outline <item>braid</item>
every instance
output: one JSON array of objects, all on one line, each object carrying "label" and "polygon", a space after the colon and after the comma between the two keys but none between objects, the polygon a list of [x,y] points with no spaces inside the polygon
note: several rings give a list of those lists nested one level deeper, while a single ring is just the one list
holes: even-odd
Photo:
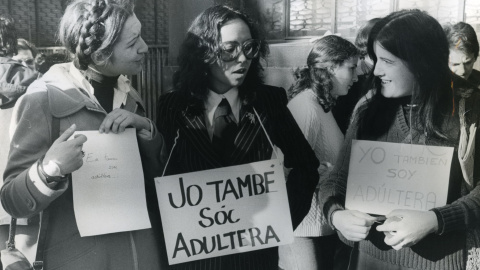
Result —
[{"label": "braid", "polygon": [[94,4],[85,12],[83,16],[85,20],[84,21],[81,28],[79,42],[76,48],[76,59],[73,61],[76,67],[82,70],[86,70],[91,60],[91,55],[102,45],[105,28],[104,22],[111,10],[104,0],[93,0]]}]

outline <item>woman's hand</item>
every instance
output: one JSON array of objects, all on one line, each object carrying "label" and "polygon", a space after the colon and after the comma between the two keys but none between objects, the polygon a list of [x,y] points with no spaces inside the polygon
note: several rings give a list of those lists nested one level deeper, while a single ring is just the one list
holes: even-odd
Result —
[{"label": "woman's hand", "polygon": [[126,127],[131,126],[138,130],[143,129],[150,130],[150,123],[146,118],[126,110],[117,108],[108,114],[105,118],[100,126],[99,131],[101,133],[109,133],[110,131],[114,133],[119,133],[124,132]]},{"label": "woman's hand", "polygon": [[[436,214],[431,211],[405,210],[395,210],[386,215],[387,219],[384,224],[377,227],[377,231],[385,232],[386,236],[384,240],[386,244],[391,246],[395,249],[398,250],[404,247],[409,247],[417,243],[429,234],[438,231],[438,222]],[[390,220],[388,219],[396,221],[387,222]]]},{"label": "woman's hand", "polygon": [[345,238],[351,241],[358,241],[363,240],[367,237],[369,232],[372,225],[377,219],[365,213],[355,210],[340,210],[333,213],[332,219],[332,223],[337,230],[340,231]]},{"label": "woman's hand", "polygon": [[75,132],[76,126],[74,123],[73,125],[57,138],[46,153],[43,161],[45,165],[51,161],[55,162],[59,166],[61,175],[68,174],[80,168],[83,164],[83,157],[82,150],[83,144],[87,141],[87,137],[84,135],[76,135],[74,139],[68,140],[69,137]]}]

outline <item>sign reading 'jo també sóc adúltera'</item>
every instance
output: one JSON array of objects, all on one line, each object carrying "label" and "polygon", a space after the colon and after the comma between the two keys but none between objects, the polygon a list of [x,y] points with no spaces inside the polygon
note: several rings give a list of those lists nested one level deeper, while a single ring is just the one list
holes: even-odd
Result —
[{"label": "sign reading 'jo tamb\u00e9 s\u00f3c ad\u00faltera'", "polygon": [[283,165],[276,159],[247,164],[156,178],[155,181],[169,263],[173,264],[261,249],[293,243],[293,234],[283,169]]}]

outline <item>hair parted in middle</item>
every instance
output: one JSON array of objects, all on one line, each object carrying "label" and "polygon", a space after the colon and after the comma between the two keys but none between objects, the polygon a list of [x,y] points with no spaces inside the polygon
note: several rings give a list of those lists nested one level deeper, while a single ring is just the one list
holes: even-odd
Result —
[{"label": "hair parted in middle", "polygon": [[[412,128],[420,129],[421,134],[426,133],[430,136],[435,136],[446,139],[446,135],[442,132],[441,125],[445,116],[451,114],[453,96],[451,86],[452,78],[448,63],[449,53],[448,42],[441,26],[438,21],[423,11],[415,9],[394,12],[383,18],[373,26],[368,41],[368,54],[375,64],[378,60],[375,53],[374,47],[376,43],[392,54],[401,59],[416,79],[412,83],[413,91],[411,102],[417,106],[417,112],[413,118]],[[396,116],[392,115],[387,117],[384,110],[388,100],[381,95],[381,81],[377,76],[374,81],[376,91],[368,106],[361,112],[358,133],[364,135],[364,139],[374,139],[382,134],[389,128],[390,123],[378,121],[378,117],[382,117],[391,121]]]},{"label": "hair parted in middle", "polygon": [[119,36],[125,22],[129,16],[133,15],[133,5],[132,1],[126,0],[75,0],[67,6],[67,7],[60,23],[59,38],[62,43],[68,51],[74,54],[74,66],[81,70],[86,70],[89,64],[103,65],[106,64],[112,53],[113,46]]},{"label": "hair parted in middle", "polygon": [[265,58],[269,52],[267,44],[260,35],[255,23],[251,20],[247,14],[224,5],[216,5],[205,10],[199,15],[198,15],[191,25],[181,46],[178,58],[179,68],[173,77],[173,84],[175,89],[189,95],[191,95],[200,100],[204,100],[208,92],[208,76],[209,65],[217,61],[222,61],[218,56],[221,40],[220,29],[228,22],[235,19],[241,19],[246,23],[253,39],[261,40],[260,50],[258,56],[253,59],[249,70],[243,83],[239,88],[239,94],[242,99],[248,99],[250,92],[257,86],[263,82],[261,74],[263,70],[260,60]]},{"label": "hair parted in middle", "polygon": [[359,51],[352,43],[341,37],[333,35],[330,35],[315,41],[313,46],[307,58],[307,66],[301,68],[297,68],[294,72],[295,82],[293,86],[289,89],[289,99],[293,98],[298,94],[308,89],[312,89],[316,93],[318,102],[327,113],[335,104],[335,100],[330,92],[333,90],[332,69],[337,66],[343,64],[343,62],[359,55]]}]

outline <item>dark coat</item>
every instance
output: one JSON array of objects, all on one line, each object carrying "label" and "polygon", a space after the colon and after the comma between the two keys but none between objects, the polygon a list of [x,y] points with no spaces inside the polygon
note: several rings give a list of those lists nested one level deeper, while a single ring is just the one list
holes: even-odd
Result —
[{"label": "dark coat", "polygon": [[[253,99],[248,102],[244,102],[241,109],[237,135],[235,141],[235,150],[231,152],[230,160],[227,164],[215,151],[206,129],[203,103],[178,91],[168,93],[160,97],[157,116],[157,127],[164,137],[168,154],[171,150],[178,132],[179,136],[166,169],[166,175],[170,175],[204,170],[249,163],[258,161],[267,160],[272,157],[272,148],[253,110],[255,108],[273,144],[282,150],[284,157],[284,166],[291,169],[288,176],[287,189],[293,228],[297,227],[309,210],[313,194],[319,178],[317,168],[319,164],[313,151],[300,130],[287,107],[287,97],[284,89],[270,86],[263,85],[254,90]],[[262,250],[219,257],[185,263],[172,266],[168,269],[278,269],[278,248],[271,248]]]}]

